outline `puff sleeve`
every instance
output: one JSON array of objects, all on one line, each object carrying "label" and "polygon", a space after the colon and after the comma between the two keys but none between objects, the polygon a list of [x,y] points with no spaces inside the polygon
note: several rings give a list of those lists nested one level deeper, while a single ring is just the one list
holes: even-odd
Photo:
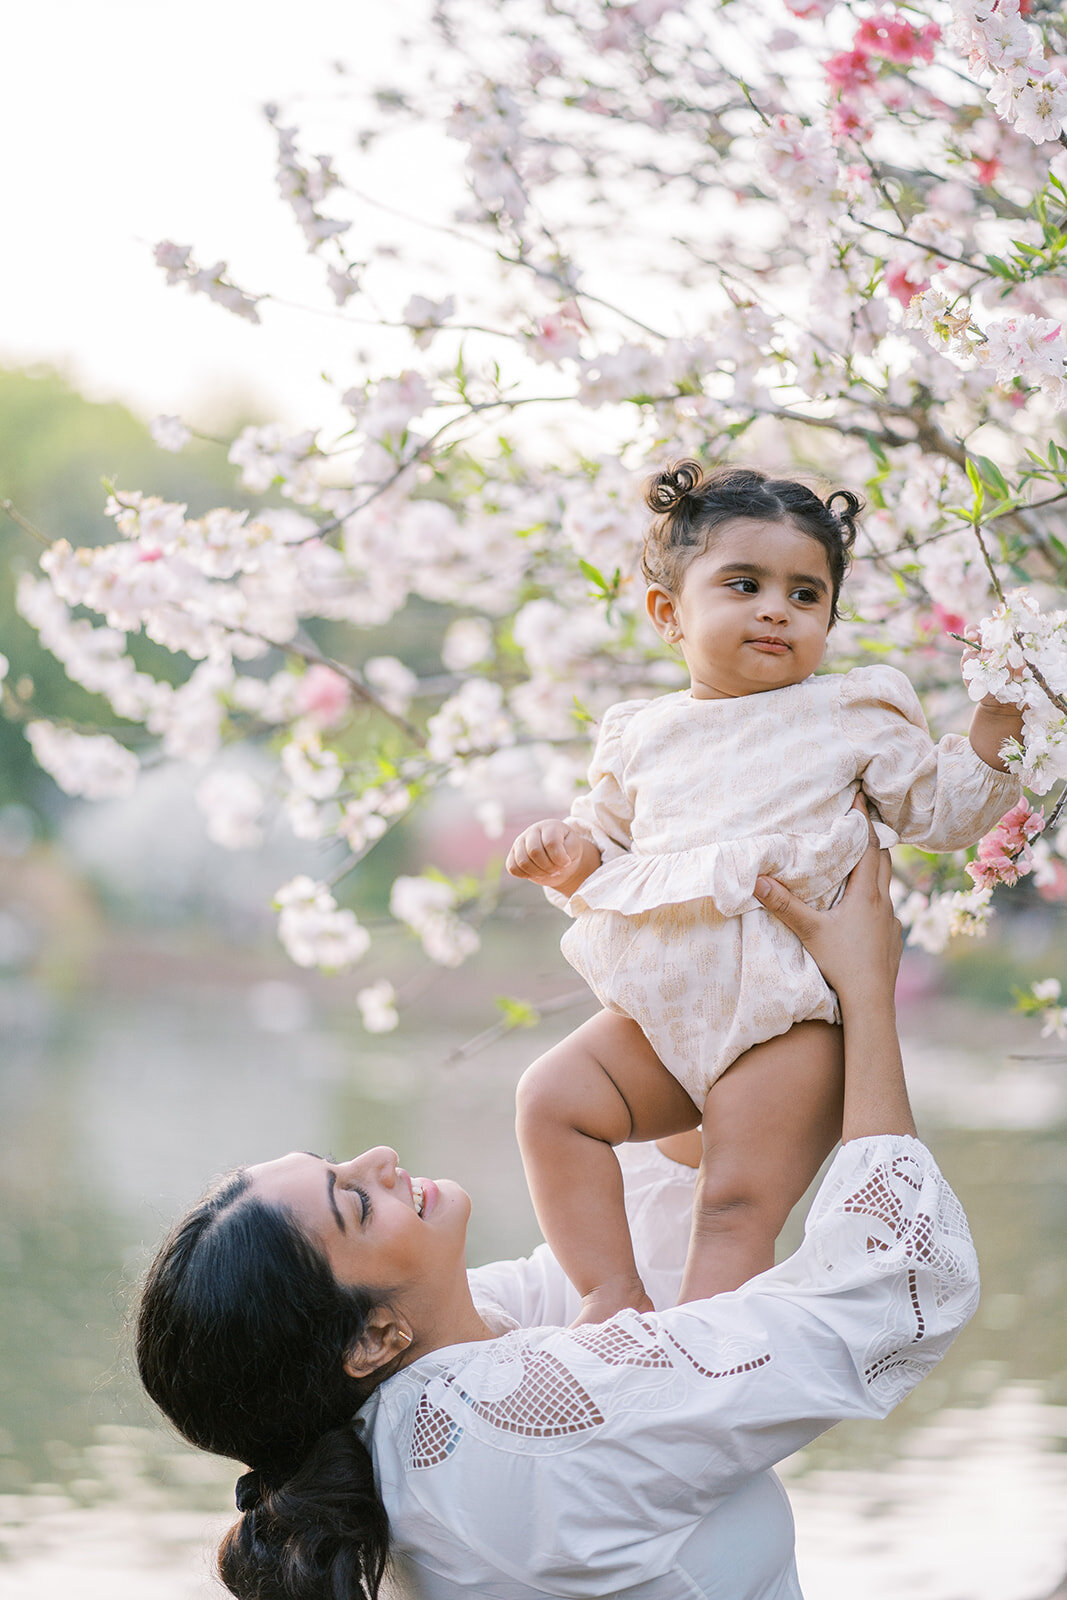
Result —
[{"label": "puff sleeve", "polygon": [[596,845],[605,861],[615,858],[630,848],[630,829],[633,813],[632,802],[625,788],[623,737],[634,716],[649,702],[631,701],[612,706],[604,715],[588,773],[589,790],[578,796],[572,807],[568,822]]},{"label": "puff sleeve", "polygon": [[916,692],[904,674],[886,665],[856,669],[843,675],[839,706],[842,732],[858,753],[857,775],[882,819],[903,841],[934,852],[952,851],[974,845],[1020,797],[1021,785],[1013,775],[992,769],[976,753],[966,737],[950,733],[934,744]]},{"label": "puff sleeve", "polygon": [[[575,799],[566,822],[595,845],[600,852],[602,864],[629,852],[631,841],[630,830],[633,814],[632,801],[625,788],[623,736],[635,714],[647,705],[649,701],[628,701],[612,706],[603,716],[588,773],[589,788]],[[569,909],[569,900],[555,890],[546,887],[544,892],[551,903],[561,909]]]}]

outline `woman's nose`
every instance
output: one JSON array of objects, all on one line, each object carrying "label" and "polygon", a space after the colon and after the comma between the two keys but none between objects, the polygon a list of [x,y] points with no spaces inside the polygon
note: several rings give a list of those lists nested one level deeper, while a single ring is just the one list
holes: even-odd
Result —
[{"label": "woman's nose", "polygon": [[398,1153],[390,1146],[377,1146],[366,1151],[352,1161],[349,1165],[362,1171],[371,1173],[382,1182],[388,1185],[394,1183],[399,1162]]}]

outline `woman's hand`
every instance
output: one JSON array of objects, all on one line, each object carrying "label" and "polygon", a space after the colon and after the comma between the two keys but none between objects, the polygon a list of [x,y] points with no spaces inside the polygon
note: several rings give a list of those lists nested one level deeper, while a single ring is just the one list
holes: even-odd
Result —
[{"label": "woman's hand", "polygon": [[[761,876],[755,887],[755,897],[802,941],[830,986],[836,991],[843,1010],[892,1000],[902,947],[902,928],[895,915],[889,891],[891,868],[889,851],[880,850],[868,816],[869,846],[849,877],[842,899],[832,908],[822,911],[812,908],[775,880]],[[868,814],[861,795],[853,805]]]},{"label": "woman's hand", "polygon": [[[896,1134],[915,1136],[915,1128],[903,1073],[894,1012],[894,990],[902,946],[901,926],[894,913],[889,891],[891,868],[888,852],[880,850],[871,828],[867,851],[850,874],[842,899],[826,912],[813,909],[776,881],[766,878],[757,879],[756,898],[800,938],[828,982],[837,992],[843,1022],[845,1073],[842,1142],[873,1135]],[[862,797],[857,795],[856,807],[867,813]]]},{"label": "woman's hand", "polygon": [[569,896],[601,863],[600,853],[595,846],[575,829],[562,821],[551,819],[534,824],[525,830],[514,842],[506,860],[506,870],[513,876],[526,879],[554,889]]}]

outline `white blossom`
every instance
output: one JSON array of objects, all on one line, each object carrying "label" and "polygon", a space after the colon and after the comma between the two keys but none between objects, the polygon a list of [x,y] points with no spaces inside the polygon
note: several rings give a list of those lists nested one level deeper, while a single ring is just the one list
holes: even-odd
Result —
[{"label": "white blossom", "polygon": [[318,733],[307,733],[285,745],[281,752],[282,766],[294,789],[300,794],[314,800],[325,800],[335,795],[343,780],[344,774],[338,755],[332,749],[324,748]]},{"label": "white blossom", "polygon": [[376,1033],[388,1032],[396,1028],[399,1020],[396,1008],[396,995],[393,985],[387,980],[383,979],[357,992],[356,1001],[361,1013],[364,1028],[369,1032]]},{"label": "white blossom", "polygon": [[170,452],[179,453],[192,437],[191,431],[178,415],[158,415],[149,424],[151,437],[159,447]]},{"label": "white blossom", "polygon": [[500,685],[485,679],[469,679],[456,694],[449,698],[428,722],[428,754],[435,760],[447,762],[457,756],[512,742],[515,730],[503,704],[503,691]]},{"label": "white blossom", "polygon": [[484,619],[476,617],[463,617],[452,623],[446,632],[441,651],[443,664],[452,672],[462,673],[486,661],[491,656],[493,644],[491,627]]},{"label": "white blossom", "polygon": [[220,769],[205,776],[196,787],[195,796],[198,807],[206,817],[208,836],[216,843],[230,850],[255,849],[262,841],[263,833],[260,820],[266,799],[262,786],[248,773],[231,769]]},{"label": "white blossom", "polygon": [[418,676],[396,657],[388,656],[371,657],[364,665],[363,676],[386,709],[397,714],[404,714],[418,690]]},{"label": "white blossom", "polygon": [[396,919],[405,923],[418,935],[429,958],[437,964],[449,967],[458,966],[479,948],[480,942],[476,931],[455,914],[457,892],[454,886],[445,880],[424,876],[420,877],[400,876],[394,882],[390,899],[390,912]]},{"label": "white blossom", "polygon": [[35,720],[26,725],[25,734],[38,763],[67,794],[94,800],[124,796],[133,791],[139,771],[138,757],[107,735],[82,735],[68,729],[60,728],[45,720]]},{"label": "white blossom", "polygon": [[370,936],[351,910],[338,908],[327,886],[301,874],[276,891],[275,904],[280,913],[278,929],[281,942],[292,960],[301,967],[319,966],[327,970],[342,970],[356,963],[366,952],[370,944]]}]

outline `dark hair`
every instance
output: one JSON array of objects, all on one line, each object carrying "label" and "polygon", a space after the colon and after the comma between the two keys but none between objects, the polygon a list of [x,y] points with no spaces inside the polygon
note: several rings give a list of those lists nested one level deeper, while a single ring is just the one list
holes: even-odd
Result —
[{"label": "dark hair", "polygon": [[219,1576],[239,1600],[375,1600],[388,1557],[388,1521],[375,1484],[370,1455],[352,1424],[368,1386],[344,1372],[344,1358],[361,1337],[374,1300],[368,1292],[336,1282],[329,1266],[285,1211],[250,1196],[248,1177],[239,1172],[222,1181],[171,1231],[148,1271],[139,1306],[135,1349],[140,1376],[149,1395],[188,1441],[203,1449],[250,1464],[236,1489],[242,1515],[224,1537],[218,1555]]},{"label": "dark hair", "polygon": [[742,518],[792,523],[800,532],[820,542],[826,553],[832,584],[831,622],[838,618],[838,598],[856,536],[855,521],[864,505],[850,490],[837,489],[823,501],[810,487],[790,479],[774,478],[757,469],[723,465],[706,474],[698,462],[687,458],[652,476],[646,484],[646,503],[657,515],[646,535],[642,566],[646,579],[678,595],[688,563],[707,548],[710,533],[722,524]]}]

